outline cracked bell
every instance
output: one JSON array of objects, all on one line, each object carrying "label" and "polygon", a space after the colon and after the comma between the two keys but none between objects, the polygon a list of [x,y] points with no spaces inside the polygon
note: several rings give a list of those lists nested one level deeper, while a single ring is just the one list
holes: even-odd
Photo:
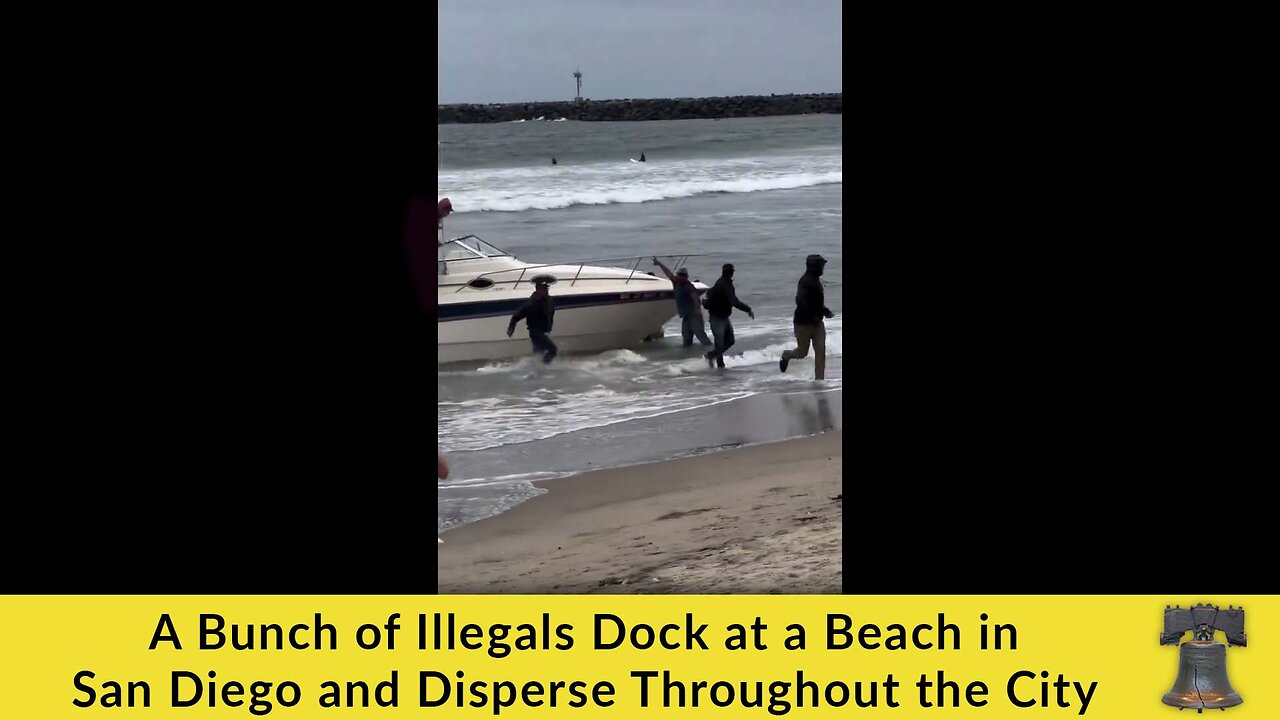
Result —
[{"label": "cracked bell", "polygon": [[1221,609],[1212,605],[1202,604],[1183,609],[1178,606],[1165,608],[1164,627],[1160,640],[1162,645],[1177,644],[1185,632],[1192,632],[1191,639],[1180,645],[1178,673],[1172,688],[1162,697],[1162,703],[1185,709],[1223,709],[1241,704],[1243,700],[1233,687],[1227,675],[1226,662],[1227,645],[1214,640],[1214,631],[1222,631],[1231,646],[1247,646],[1243,608]]}]

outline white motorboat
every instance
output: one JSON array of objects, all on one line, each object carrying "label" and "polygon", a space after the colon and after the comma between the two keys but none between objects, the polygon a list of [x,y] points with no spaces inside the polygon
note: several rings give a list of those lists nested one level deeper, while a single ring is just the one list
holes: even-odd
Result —
[{"label": "white motorboat", "polygon": [[[671,280],[640,270],[642,263],[651,264],[651,255],[539,264],[526,263],[473,234],[440,243],[438,255],[438,363],[508,358],[533,352],[523,322],[512,337],[505,335],[510,318],[534,291],[534,281],[548,280],[555,309],[552,337],[562,352],[591,352],[635,347],[662,333],[663,325],[677,315]],[[683,255],[669,263],[673,272],[693,255]],[[695,281],[699,293],[705,293],[707,285]],[[601,263],[624,263],[618,267]]]}]

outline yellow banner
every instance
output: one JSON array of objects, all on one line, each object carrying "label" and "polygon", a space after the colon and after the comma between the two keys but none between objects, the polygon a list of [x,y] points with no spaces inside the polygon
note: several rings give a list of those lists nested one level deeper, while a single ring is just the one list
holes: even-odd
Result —
[{"label": "yellow banner", "polygon": [[392,718],[429,716],[447,718],[747,718],[928,717],[965,718],[1175,718],[1181,710],[1161,702],[1178,678],[1181,648],[1160,643],[1166,604],[1243,606],[1247,646],[1203,647],[1226,654],[1222,676],[1244,702],[1226,710],[1226,719],[1280,718],[1280,596],[1145,596],[0,596],[0,718]]}]

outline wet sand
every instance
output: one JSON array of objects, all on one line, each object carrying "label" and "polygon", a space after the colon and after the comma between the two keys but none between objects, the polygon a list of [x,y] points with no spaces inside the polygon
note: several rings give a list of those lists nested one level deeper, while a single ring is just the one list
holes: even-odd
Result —
[{"label": "wet sand", "polygon": [[[541,440],[470,452],[454,452],[445,446],[453,478],[438,485],[438,530],[448,529],[504,511],[536,494],[531,487],[492,486],[479,488],[466,482],[465,478],[494,478],[516,473],[546,473],[547,477],[635,465],[814,435],[842,428],[842,389],[797,382],[795,391],[786,394],[761,393],[744,399],[577,431]],[[838,366],[839,357],[828,364],[829,376],[833,366]]]},{"label": "wet sand", "polygon": [[445,532],[439,546],[439,590],[443,593],[839,593],[841,585],[842,475],[842,432],[838,430],[819,435],[634,466],[603,470],[537,483],[548,491],[504,513]]}]

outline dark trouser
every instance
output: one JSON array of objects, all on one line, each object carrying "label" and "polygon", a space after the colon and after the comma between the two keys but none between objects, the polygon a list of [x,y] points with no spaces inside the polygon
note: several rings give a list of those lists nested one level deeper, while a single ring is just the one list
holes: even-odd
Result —
[{"label": "dark trouser", "polygon": [[558,349],[554,343],[546,333],[530,330],[529,336],[534,349],[544,353],[544,362],[551,362],[558,353]]},{"label": "dark trouser", "polygon": [[825,375],[825,325],[820,322],[815,324],[795,324],[794,329],[797,342],[797,349],[784,351],[783,356],[789,360],[806,358],[811,342],[815,353],[815,379],[822,380]]},{"label": "dark trouser", "polygon": [[714,350],[707,353],[707,357],[715,359],[719,367],[724,367],[723,355],[734,343],[733,329],[729,318],[710,315],[710,326],[715,339]]},{"label": "dark trouser", "polygon": [[707,336],[704,326],[704,320],[701,314],[690,314],[682,318],[681,326],[682,330],[683,346],[687,347],[692,345],[693,337],[696,335],[702,345],[711,345],[712,341]]}]

